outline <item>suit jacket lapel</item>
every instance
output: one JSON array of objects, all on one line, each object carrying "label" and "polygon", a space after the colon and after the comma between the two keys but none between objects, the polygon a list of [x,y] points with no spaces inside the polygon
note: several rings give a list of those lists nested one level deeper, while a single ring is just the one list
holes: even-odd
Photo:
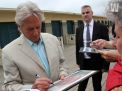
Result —
[{"label": "suit jacket lapel", "polygon": [[51,63],[50,58],[51,60],[50,48],[51,47],[48,42],[47,38],[43,37],[43,35],[40,37],[42,37],[44,44],[46,54],[49,65],[49,67]]},{"label": "suit jacket lapel", "polygon": [[85,26],[81,27],[81,31],[80,35],[82,36],[81,39],[81,41],[83,41],[83,37],[84,27]]},{"label": "suit jacket lapel", "polygon": [[92,41],[96,39],[95,36],[96,38],[97,33],[96,29],[97,30],[96,22],[94,22],[93,28]]},{"label": "suit jacket lapel", "polygon": [[83,45],[83,36],[84,28],[84,24],[82,24],[79,31],[79,36],[81,45]]},{"label": "suit jacket lapel", "polygon": [[52,73],[55,71],[52,69],[54,64],[53,64],[51,60],[52,60],[52,56],[55,55],[51,53],[53,52],[49,50],[52,49],[52,48],[49,43],[48,41],[48,37],[47,39],[48,36],[43,36],[42,34],[41,38],[42,37],[44,44],[45,49],[48,62],[49,64],[51,74]]},{"label": "suit jacket lapel", "polygon": [[40,67],[44,69],[43,65],[41,63],[39,58],[31,47],[30,45],[29,47],[29,45],[26,41],[24,37],[25,36],[21,36],[21,40],[19,45],[21,45],[21,46],[20,50],[26,55],[36,62]]}]

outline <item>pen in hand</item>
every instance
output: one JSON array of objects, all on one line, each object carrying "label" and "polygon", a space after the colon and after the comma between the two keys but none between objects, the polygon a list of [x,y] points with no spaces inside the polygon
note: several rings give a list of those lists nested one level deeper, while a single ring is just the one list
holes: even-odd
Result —
[{"label": "pen in hand", "polygon": [[40,78],[40,75],[36,74],[35,73],[35,78]]},{"label": "pen in hand", "polygon": [[[36,80],[38,78],[40,78],[40,75],[36,74],[35,75]],[[50,84],[55,85],[53,82]]]}]

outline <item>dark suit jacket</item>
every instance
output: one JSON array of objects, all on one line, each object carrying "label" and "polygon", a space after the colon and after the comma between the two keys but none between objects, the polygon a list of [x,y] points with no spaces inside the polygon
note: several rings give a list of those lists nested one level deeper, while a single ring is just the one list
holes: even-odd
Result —
[{"label": "dark suit jacket", "polygon": [[[76,29],[76,61],[79,66],[80,64],[80,69],[93,70],[98,70],[103,69],[105,65],[102,65],[105,63],[105,59],[102,58],[100,54],[89,54],[91,55],[91,59],[89,60],[84,58],[84,54],[79,52],[81,46],[82,48],[83,46],[83,36],[84,24],[80,24],[82,25],[80,26]],[[92,41],[93,41],[97,39],[102,39],[109,40],[108,31],[107,27],[105,25],[95,22],[94,23],[93,30]]]}]

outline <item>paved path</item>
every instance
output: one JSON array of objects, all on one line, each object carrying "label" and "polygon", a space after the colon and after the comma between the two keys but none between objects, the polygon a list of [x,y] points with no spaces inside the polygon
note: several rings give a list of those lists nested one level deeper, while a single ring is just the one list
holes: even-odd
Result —
[{"label": "paved path", "polygon": [[[76,64],[75,53],[75,46],[73,45],[69,46],[64,46],[64,53],[66,57],[67,61],[68,66],[69,64],[70,72],[72,72],[78,68]],[[102,85],[102,91],[105,91],[105,83],[107,75],[107,73],[105,73],[103,74]],[[87,86],[86,91],[93,91],[93,87],[91,81],[93,80],[90,78]],[[69,90],[70,91],[77,91],[77,86],[79,85],[76,86]],[[97,83],[96,82],[96,84],[97,84]]]},{"label": "paved path", "polygon": [[[76,70],[77,68],[78,70],[77,64],[76,66],[75,52],[75,46],[74,45],[70,45],[69,47],[69,45],[65,45],[64,48],[64,52],[67,62],[66,63],[68,64],[70,71],[69,69],[69,73],[70,73]],[[102,91],[105,91],[105,82],[107,73],[105,73],[103,74],[102,87]],[[1,88],[1,83],[3,80],[3,71],[1,65],[0,67],[0,91],[2,91]],[[86,91],[93,91],[93,88],[91,82],[91,77],[88,83]],[[77,86],[74,87],[69,90],[70,91],[77,91]],[[97,84],[97,83],[96,82],[96,84]]]}]

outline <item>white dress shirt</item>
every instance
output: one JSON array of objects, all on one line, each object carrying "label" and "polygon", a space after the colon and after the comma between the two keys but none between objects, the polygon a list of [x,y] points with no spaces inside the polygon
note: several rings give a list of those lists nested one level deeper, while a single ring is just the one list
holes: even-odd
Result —
[{"label": "white dress shirt", "polygon": [[[90,34],[90,38],[92,42],[93,29],[94,21],[93,18],[89,24]],[[83,37],[83,41],[87,41],[86,40],[86,36],[87,28],[87,24],[88,23],[84,22],[84,26]],[[86,43],[84,42],[84,46],[86,46]]]}]

